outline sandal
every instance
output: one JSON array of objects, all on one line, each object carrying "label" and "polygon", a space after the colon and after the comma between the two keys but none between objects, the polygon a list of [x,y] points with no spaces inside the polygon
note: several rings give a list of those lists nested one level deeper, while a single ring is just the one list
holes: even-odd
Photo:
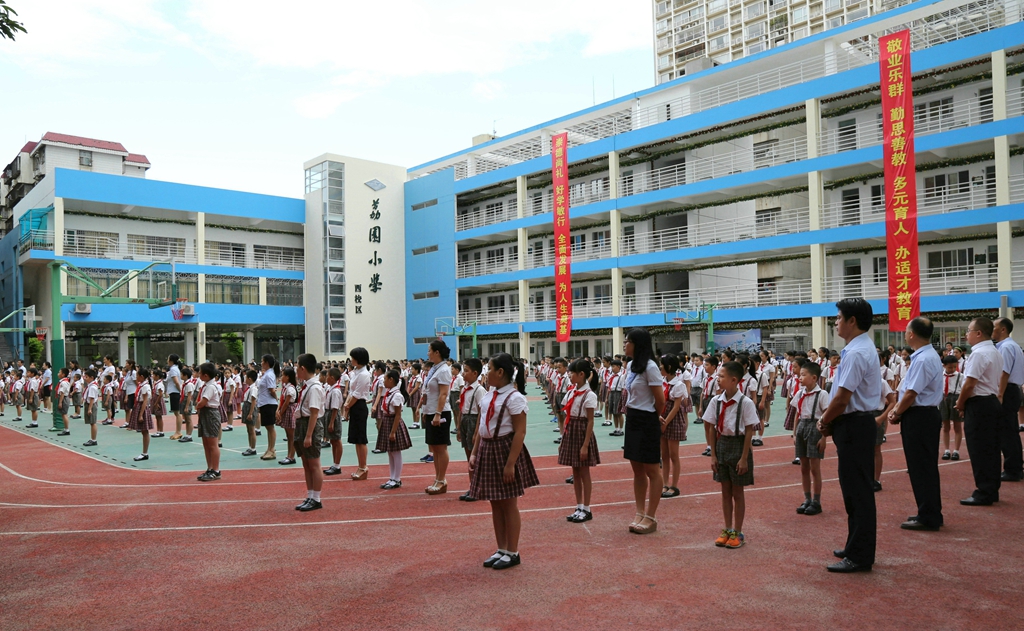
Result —
[{"label": "sandal", "polygon": [[640,521],[642,521],[645,516],[643,513],[637,512],[633,521],[629,525],[629,532],[635,532],[635,528],[636,528]]},{"label": "sandal", "polygon": [[366,480],[368,476],[368,468],[357,468],[356,472],[351,475],[351,479],[354,481]]},{"label": "sandal", "polygon": [[668,490],[663,491],[661,495],[662,498],[669,498],[676,497],[680,495],[680,490],[676,487],[664,487]]},{"label": "sandal", "polygon": [[434,495],[443,494],[447,492],[447,482],[444,480],[435,480],[433,485],[426,488],[425,491],[428,495]]},{"label": "sandal", "polygon": [[649,534],[653,533],[657,531],[657,521],[655,517],[647,515],[645,515],[644,519],[650,520],[650,524],[646,526],[639,524],[632,530],[636,534]]},{"label": "sandal", "polygon": [[274,451],[268,451],[263,455],[261,456],[261,460],[275,460],[276,458],[276,452]]}]

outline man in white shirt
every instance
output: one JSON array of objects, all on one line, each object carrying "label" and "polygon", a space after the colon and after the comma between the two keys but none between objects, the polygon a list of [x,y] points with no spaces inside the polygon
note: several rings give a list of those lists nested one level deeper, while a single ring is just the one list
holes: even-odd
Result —
[{"label": "man in white shirt", "polygon": [[999,429],[1002,416],[1002,408],[998,398],[1001,377],[1003,373],[1003,357],[991,341],[994,326],[990,319],[982,317],[974,319],[969,325],[966,336],[971,348],[964,371],[965,379],[956,407],[964,417],[964,431],[967,442],[976,488],[971,497],[961,500],[963,506],[990,506],[999,500],[1000,478],[1000,468]]},{"label": "man in white shirt", "polygon": [[1024,455],[1018,428],[1018,412],[1021,406],[1022,391],[1021,386],[1024,381],[1024,354],[1018,344],[1010,336],[1013,329],[1013,321],[1001,316],[994,321],[993,340],[1003,359],[1003,372],[1000,383],[1000,397],[1002,413],[1002,420],[1000,428],[1000,446],[1003,457],[1003,470],[1000,481],[1009,482],[1020,482],[1024,476]]},{"label": "man in white shirt", "polygon": [[877,516],[873,486],[876,425],[874,413],[881,398],[881,380],[878,376],[879,367],[877,351],[868,334],[873,318],[872,306],[862,298],[849,298],[837,302],[836,333],[847,342],[840,355],[840,361],[831,394],[832,400],[819,421],[819,429],[825,436],[832,435],[837,453],[840,484],[848,516],[848,537],[844,548],[833,552],[841,561],[826,567],[831,572],[846,573],[871,570],[875,559]]}]

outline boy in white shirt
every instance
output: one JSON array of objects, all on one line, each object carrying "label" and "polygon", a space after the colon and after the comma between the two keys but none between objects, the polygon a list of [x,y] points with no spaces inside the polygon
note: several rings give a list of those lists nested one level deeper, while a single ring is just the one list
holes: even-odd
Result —
[{"label": "boy in white shirt", "polygon": [[217,370],[213,363],[207,362],[200,366],[199,371],[200,379],[202,384],[198,396],[200,400],[196,406],[199,415],[198,424],[198,434],[202,440],[208,469],[196,479],[200,481],[209,481],[221,479],[221,473],[219,469],[220,449],[218,444],[222,422],[220,408],[222,393],[216,382]]},{"label": "boy in white shirt", "polygon": [[817,427],[817,422],[828,407],[830,395],[818,386],[821,370],[820,366],[812,362],[805,362],[800,371],[800,384],[802,388],[793,395],[791,405],[796,409],[796,421],[793,435],[796,456],[800,461],[802,483],[805,499],[797,509],[797,514],[814,515],[821,513],[820,499],[822,483],[820,463],[825,453],[826,440]]},{"label": "boy in white shirt", "polygon": [[320,497],[323,481],[323,473],[320,467],[320,446],[323,436],[324,424],[322,416],[325,408],[325,392],[317,378],[315,370],[316,364],[315,356],[305,352],[297,358],[296,375],[301,384],[296,406],[297,418],[293,437],[296,456],[302,459],[307,489],[307,499],[295,508],[302,512],[316,510],[322,508]]},{"label": "boy in white shirt", "polygon": [[38,413],[40,402],[40,383],[39,372],[34,366],[28,369],[28,377],[24,387],[26,407],[31,413],[32,421],[26,426],[32,428],[38,427]]},{"label": "boy in white shirt", "polygon": [[[96,421],[98,404],[100,396],[100,391],[97,381],[96,383],[97,373],[95,370],[90,368],[86,370],[84,374],[85,388],[83,405],[84,423],[90,427],[90,440],[84,443],[84,446],[97,446],[97,429]],[[66,429],[58,435],[69,435],[70,431]]]},{"label": "boy in white shirt", "polygon": [[753,484],[753,460],[751,441],[759,421],[755,404],[739,391],[739,384],[744,374],[743,366],[739,362],[730,361],[718,368],[718,385],[722,393],[709,399],[703,414],[707,444],[711,452],[714,481],[721,482],[725,527],[714,543],[718,547],[739,548],[745,544],[742,528],[745,512],[744,486]]},{"label": "boy in white shirt", "polygon": [[343,452],[343,445],[341,437],[341,412],[343,405],[341,379],[341,371],[337,368],[331,368],[328,372],[326,380],[327,384],[325,407],[325,418],[326,428],[324,434],[328,438],[332,450],[333,462],[332,466],[323,470],[323,475],[341,475],[340,465]]}]

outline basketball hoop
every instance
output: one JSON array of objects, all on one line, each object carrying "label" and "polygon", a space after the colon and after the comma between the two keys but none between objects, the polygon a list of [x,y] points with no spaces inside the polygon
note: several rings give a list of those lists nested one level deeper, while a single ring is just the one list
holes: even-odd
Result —
[{"label": "basketball hoop", "polygon": [[187,299],[179,299],[176,303],[171,306],[171,310],[172,316],[174,320],[181,320],[183,317],[184,307],[187,305],[188,301]]},{"label": "basketball hoop", "polygon": [[45,341],[48,331],[48,327],[36,327],[35,332],[37,339],[42,342]]},{"label": "basketball hoop", "polygon": [[674,330],[677,331],[681,331],[684,320],[683,318],[673,318],[674,324]]}]

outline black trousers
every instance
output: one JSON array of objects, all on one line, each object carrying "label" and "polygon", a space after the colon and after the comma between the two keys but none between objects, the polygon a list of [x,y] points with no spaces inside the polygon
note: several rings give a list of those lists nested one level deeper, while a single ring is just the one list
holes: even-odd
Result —
[{"label": "black trousers", "polygon": [[900,420],[900,431],[909,475],[917,506],[918,521],[925,525],[935,527],[943,525],[941,506],[940,479],[938,465],[938,449],[941,426],[941,417],[937,407],[918,406],[909,408]]},{"label": "black trousers", "polygon": [[845,547],[847,558],[859,565],[873,565],[875,558],[877,521],[875,497],[873,487],[874,452],[876,429],[873,415],[869,412],[855,412],[842,415],[833,422],[833,437],[838,459],[838,475],[848,519],[848,537]]},{"label": "black trousers", "polygon": [[999,500],[1000,478],[1000,429],[1003,413],[998,398],[994,395],[970,397],[965,404],[964,434],[967,442],[976,488],[972,496],[978,500],[995,502]]},{"label": "black trousers", "polygon": [[1019,429],[1018,413],[1021,403],[1022,394],[1020,386],[1008,383],[1004,395],[1002,406],[1002,422],[1000,428],[1000,447],[1003,458],[1003,471],[1011,475],[1019,477],[1024,473],[1024,456]]}]

